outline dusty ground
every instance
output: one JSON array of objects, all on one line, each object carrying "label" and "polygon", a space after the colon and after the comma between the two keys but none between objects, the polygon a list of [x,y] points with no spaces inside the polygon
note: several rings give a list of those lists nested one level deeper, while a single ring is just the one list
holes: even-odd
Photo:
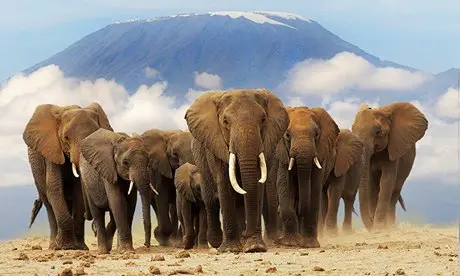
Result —
[{"label": "dusty ground", "polygon": [[94,237],[90,237],[86,240],[91,251],[46,251],[48,242],[46,237],[33,237],[9,241],[0,243],[0,275],[56,275],[69,268],[75,273],[85,273],[89,275],[149,275],[149,269],[153,271],[156,267],[162,275],[182,274],[219,275],[396,275],[459,275],[458,264],[458,227],[413,226],[401,223],[398,228],[389,233],[370,234],[360,229],[354,235],[320,239],[322,249],[293,249],[270,247],[268,253],[244,254],[218,254],[213,250],[189,250],[190,257],[178,255],[179,248],[162,248],[155,246],[148,250],[142,247],[142,234],[135,238],[136,254],[123,254],[97,255],[95,251],[96,246]]}]

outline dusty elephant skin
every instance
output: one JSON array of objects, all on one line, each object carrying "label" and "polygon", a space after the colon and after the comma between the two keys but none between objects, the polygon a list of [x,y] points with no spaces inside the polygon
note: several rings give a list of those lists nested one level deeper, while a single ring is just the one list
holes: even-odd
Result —
[{"label": "dusty elephant skin", "polygon": [[[99,253],[107,253],[111,250],[115,229],[118,229],[119,247],[120,251],[134,251],[133,247],[131,230],[137,198],[137,189],[141,195],[145,237],[144,245],[150,246],[151,223],[150,210],[150,205],[152,189],[150,182],[149,166],[150,160],[149,155],[142,140],[137,137],[132,137],[103,129],[99,129],[83,140],[81,147],[82,154],[80,158],[81,162],[80,166],[83,185],[89,208],[94,219],[94,223],[97,230],[98,246]],[[111,220],[106,230],[105,223],[105,211],[109,211]]]},{"label": "dusty elephant skin", "polygon": [[358,189],[361,174],[363,146],[362,142],[348,129],[341,129],[337,141],[337,152],[335,156],[334,168],[328,177],[325,185],[323,189],[322,202],[322,219],[321,224],[325,223],[326,233],[335,237],[338,233],[337,222],[337,215],[339,207],[340,199],[343,198],[345,205],[345,214],[343,224],[343,231],[350,234],[352,230],[352,212],[354,212],[353,206]]},{"label": "dusty elephant skin", "polygon": [[207,231],[207,220],[205,207],[201,195],[202,177],[198,167],[189,163],[185,163],[176,170],[174,183],[176,188],[177,193],[176,197],[177,201],[177,210],[179,221],[183,228],[183,237],[184,249],[191,249],[196,245],[200,248],[207,248],[208,244],[206,235]]},{"label": "dusty elephant skin", "polygon": [[171,244],[170,238],[176,243],[181,241],[181,230],[178,226],[178,222],[176,202],[176,193],[174,183],[175,170],[181,165],[187,162],[194,164],[191,148],[192,135],[188,132],[178,130],[166,131],[153,129],[147,131],[140,135],[150,155],[151,161],[151,182],[158,193],[154,195],[151,204],[156,214],[159,226],[155,228],[154,233],[155,238],[163,247]]},{"label": "dusty elephant skin", "polygon": [[[37,106],[23,133],[23,139],[27,146],[29,161],[40,201],[45,205],[47,211],[50,230],[50,236],[49,249],[87,249],[84,239],[84,199],[78,172],[80,152],[80,144],[83,139],[100,128],[112,130],[106,115],[101,106],[95,102],[84,108],[75,105],[69,106],[60,106],[45,104]],[[32,215],[31,224],[34,220],[34,215],[38,214],[40,205],[34,204],[34,211]]]},{"label": "dusty elephant skin", "polygon": [[[275,146],[281,138],[288,125],[288,117],[283,104],[273,93],[264,89],[246,90],[210,91],[197,98],[187,111],[185,117],[190,131],[193,136],[192,149],[196,163],[203,176],[202,196],[206,205],[208,228],[207,239],[213,247],[219,243],[219,238],[216,234],[220,228],[220,223],[215,215],[219,213],[219,204],[222,209],[223,225],[223,238],[218,251],[266,252],[267,248],[261,236],[261,214],[264,186],[267,176],[267,169],[270,165]],[[237,183],[242,183],[242,187]]]},{"label": "dusty elephant skin", "polygon": [[395,209],[404,183],[409,175],[416,156],[416,142],[423,137],[428,127],[428,122],[423,113],[410,103],[406,102],[398,102],[374,109],[362,104],[352,126],[352,131],[364,145],[363,162],[363,171],[359,187],[360,210],[362,219],[365,226],[369,231],[392,227],[395,222]]},{"label": "dusty elephant skin", "polygon": [[326,179],[333,167],[334,163],[331,157],[335,150],[335,142],[339,133],[339,128],[329,114],[322,108],[310,108],[303,106],[286,108],[289,115],[289,125],[282,140],[278,144],[276,150],[276,159],[278,163],[278,170],[277,187],[278,191],[281,217],[283,225],[283,231],[277,243],[282,245],[312,248],[319,247],[318,231],[321,197],[321,192]]}]

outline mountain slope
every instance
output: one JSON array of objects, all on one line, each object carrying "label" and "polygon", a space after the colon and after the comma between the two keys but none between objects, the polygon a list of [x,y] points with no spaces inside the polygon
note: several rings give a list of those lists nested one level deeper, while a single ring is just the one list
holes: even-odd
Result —
[{"label": "mountain slope", "polygon": [[[117,22],[87,36],[56,55],[26,70],[30,72],[48,64],[58,64],[67,75],[93,80],[100,77],[113,78],[124,85],[130,90],[134,90],[141,84],[149,84],[162,79],[169,81],[169,94],[182,95],[190,88],[194,87],[194,72],[205,72],[218,75],[222,78],[224,87],[265,87],[273,89],[283,80],[287,71],[296,63],[309,58],[329,59],[339,52],[348,51],[363,57],[376,66],[392,66],[408,68],[392,62],[384,61],[343,40],[327,30],[316,22],[293,14],[266,12],[219,12],[215,13],[170,16],[147,20],[133,20],[126,22]],[[153,68],[160,73],[154,78],[146,76],[145,67]]]}]

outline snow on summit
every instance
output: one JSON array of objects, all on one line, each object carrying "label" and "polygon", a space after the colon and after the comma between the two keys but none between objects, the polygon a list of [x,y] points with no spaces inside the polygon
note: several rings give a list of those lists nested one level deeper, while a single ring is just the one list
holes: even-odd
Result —
[{"label": "snow on summit", "polygon": [[259,24],[266,24],[279,25],[295,29],[297,28],[282,22],[275,20],[278,18],[286,20],[300,20],[308,22],[312,22],[310,20],[298,15],[292,13],[282,12],[258,11],[249,12],[237,11],[219,11],[217,12],[209,12],[205,14],[198,14],[194,13],[188,14],[181,14],[168,16],[164,16],[151,19],[142,20],[136,19],[132,19],[124,21],[118,21],[114,24],[130,23],[142,21],[151,22],[153,21],[170,19],[180,17],[201,16],[205,15],[212,16],[227,16],[233,19],[243,18],[252,22]]}]

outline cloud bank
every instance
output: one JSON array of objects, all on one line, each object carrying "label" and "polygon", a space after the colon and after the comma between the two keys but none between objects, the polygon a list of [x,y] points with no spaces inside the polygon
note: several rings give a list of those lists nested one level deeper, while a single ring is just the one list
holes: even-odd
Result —
[{"label": "cloud bank", "polygon": [[0,89],[0,108],[2,115],[0,127],[0,175],[2,179],[0,186],[32,184],[33,180],[27,160],[27,149],[22,139],[22,133],[24,128],[38,104],[48,103],[63,105],[76,104],[83,107],[93,102],[99,102],[106,112],[110,122],[115,131],[121,131],[129,133],[134,132],[141,133],[151,128],[170,129],[187,129],[186,123],[183,117],[188,106],[188,102],[178,107],[174,98],[162,95],[167,88],[167,82],[157,82],[151,86],[141,85],[133,95],[129,95],[126,89],[121,85],[112,80],[99,79],[95,81],[85,81],[65,77],[59,66],[51,65],[42,68],[27,76],[18,74],[2,85]]},{"label": "cloud bank", "polygon": [[289,71],[285,86],[294,93],[315,95],[334,94],[349,90],[393,91],[413,89],[418,87],[428,79],[430,76],[422,72],[412,72],[402,69],[389,67],[381,68],[376,67],[363,58],[352,53],[348,52],[341,52],[329,60],[315,59],[308,59],[297,64]]},{"label": "cloud bank", "polygon": [[219,75],[215,74],[211,74],[206,72],[202,72],[202,73],[195,72],[195,84],[200,87],[208,90],[219,89],[222,87],[221,79]]}]

